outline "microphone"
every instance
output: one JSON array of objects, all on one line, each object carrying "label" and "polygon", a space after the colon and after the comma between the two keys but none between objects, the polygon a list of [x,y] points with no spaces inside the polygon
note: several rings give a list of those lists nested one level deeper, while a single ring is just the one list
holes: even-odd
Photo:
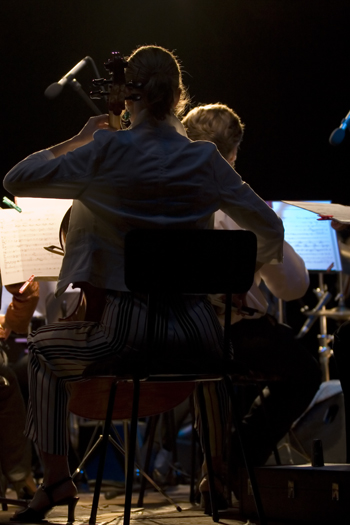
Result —
[{"label": "microphone", "polygon": [[350,111],[349,111],[345,118],[341,121],[341,123],[340,127],[334,130],[331,134],[329,138],[329,141],[331,145],[339,145],[343,140],[345,136],[345,132],[347,128],[348,130],[350,126]]},{"label": "microphone", "polygon": [[47,98],[52,99],[59,95],[66,83],[72,81],[77,73],[85,66],[88,61],[93,60],[88,56],[87,56],[79,62],[65,75],[57,82],[53,83],[47,87],[44,93]]}]

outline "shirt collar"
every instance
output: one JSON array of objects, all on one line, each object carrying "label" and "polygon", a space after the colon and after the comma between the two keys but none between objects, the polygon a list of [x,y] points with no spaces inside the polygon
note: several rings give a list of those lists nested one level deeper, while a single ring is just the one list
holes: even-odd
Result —
[{"label": "shirt collar", "polygon": [[[169,125],[175,128],[176,131],[181,135],[187,137],[187,134],[183,125],[180,121],[175,115],[171,114],[172,115],[167,115],[165,120],[161,122],[165,122]],[[138,115],[132,125],[129,129],[135,128],[136,126],[140,124],[147,119],[148,115],[149,114],[147,109],[143,109]]]}]

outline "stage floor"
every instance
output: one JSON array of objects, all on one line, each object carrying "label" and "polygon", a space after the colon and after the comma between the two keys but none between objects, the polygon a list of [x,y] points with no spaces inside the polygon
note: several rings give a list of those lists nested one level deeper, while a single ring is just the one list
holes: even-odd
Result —
[{"label": "stage floor", "polygon": [[[131,524],[160,525],[209,525],[214,523],[211,517],[204,514],[200,507],[189,503],[189,485],[179,485],[166,489],[169,495],[182,509],[181,513],[161,495],[153,490],[147,490],[144,501],[144,507],[136,508],[138,493],[134,493]],[[103,494],[100,499],[97,520],[97,525],[123,525],[123,495],[107,500]],[[76,518],[75,525],[88,524],[93,494],[84,492],[79,494],[79,500],[76,511]],[[254,520],[249,521],[239,516],[239,511],[238,507],[220,512],[220,525],[228,525],[259,524]],[[67,507],[59,507],[52,510],[48,517],[48,525],[54,524],[65,525],[67,520]],[[14,525],[10,520],[17,508],[13,506],[9,506],[7,511],[0,511],[0,525]],[[269,521],[269,525],[296,525],[302,522],[283,522]],[[15,497],[14,493],[8,492],[7,497]],[[329,525],[334,525],[330,520]]]},{"label": "stage floor", "polygon": [[[185,485],[167,488],[167,492],[181,507],[183,512],[178,512],[163,496],[152,490],[146,491],[143,508],[136,508],[138,495],[135,491],[133,498],[133,505],[131,519],[131,523],[148,523],[152,525],[176,525],[182,523],[188,525],[205,525],[213,523],[211,517],[205,515],[199,506],[193,506],[189,501],[189,487]],[[98,525],[123,525],[123,506],[124,498],[123,494],[107,501],[103,494],[100,499],[97,520]],[[93,493],[80,493],[76,513],[75,525],[87,524],[89,520]],[[59,507],[52,510],[48,517],[48,523],[64,525],[67,520],[67,507]],[[220,523],[231,525],[240,525],[247,522],[235,519],[238,510],[231,509],[220,515]],[[9,506],[7,511],[0,511],[0,525],[14,524],[10,519],[17,508],[13,506]],[[8,496],[14,497],[14,493],[8,493]]]}]

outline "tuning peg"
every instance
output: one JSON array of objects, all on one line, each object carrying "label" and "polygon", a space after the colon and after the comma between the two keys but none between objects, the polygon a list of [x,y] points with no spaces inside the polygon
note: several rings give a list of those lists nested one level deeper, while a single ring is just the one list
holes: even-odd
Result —
[{"label": "tuning peg", "polygon": [[124,59],[123,55],[118,51],[110,53],[112,54],[112,58],[109,58],[104,64],[105,69],[112,71],[115,67],[116,63],[119,62],[119,64],[125,68],[128,66],[128,62]]},{"label": "tuning peg", "polygon": [[126,82],[126,87],[132,89],[138,88],[138,89],[143,87],[143,86],[142,82],[139,82],[131,81],[127,83]]},{"label": "tuning peg", "polygon": [[97,79],[93,79],[92,81],[92,84],[95,86],[103,86],[112,82],[110,81],[112,80],[101,78]]},{"label": "tuning peg", "polygon": [[138,101],[142,98],[141,95],[137,94],[133,94],[128,96],[127,97],[126,95],[125,100],[129,100]]},{"label": "tuning peg", "polygon": [[91,91],[90,94],[89,93],[91,99],[101,99],[103,97],[108,95],[110,93],[100,90],[98,91]]}]

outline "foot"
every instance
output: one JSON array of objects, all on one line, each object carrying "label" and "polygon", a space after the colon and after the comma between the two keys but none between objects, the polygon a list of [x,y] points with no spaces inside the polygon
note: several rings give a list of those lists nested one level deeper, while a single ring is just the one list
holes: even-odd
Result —
[{"label": "foot", "polygon": [[66,479],[59,481],[48,486],[42,485],[38,489],[29,505],[29,507],[38,512],[40,512],[42,509],[46,509],[54,506],[60,502],[76,496],[77,494],[77,488],[72,479],[67,477]]},{"label": "foot", "polygon": [[76,497],[77,491],[76,487],[71,478],[69,477],[56,482],[46,487],[43,485],[37,490],[33,499],[30,503],[28,507],[23,510],[16,512],[14,516],[9,520],[22,523],[42,523],[46,515],[53,507],[61,505],[68,505],[68,523],[74,523],[74,513],[77,502],[79,498]]}]

